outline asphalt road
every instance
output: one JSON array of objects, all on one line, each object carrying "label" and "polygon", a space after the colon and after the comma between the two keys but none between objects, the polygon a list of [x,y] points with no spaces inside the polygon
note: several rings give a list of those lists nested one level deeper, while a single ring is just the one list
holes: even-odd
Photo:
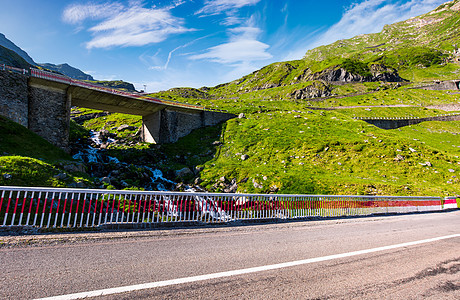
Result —
[{"label": "asphalt road", "polygon": [[[29,299],[55,296],[178,279],[196,276],[317,258],[363,250],[374,249],[368,253],[359,253],[346,257],[335,257],[322,261],[308,261],[296,265],[267,270],[152,288],[103,296],[98,299],[176,299],[180,298],[207,299],[362,299],[388,298],[397,299],[460,299],[460,210],[452,212],[321,221],[313,221],[234,227],[218,227],[109,233],[70,234],[16,237],[0,237],[0,293],[0,299]],[[375,248],[441,237],[457,234],[457,236],[435,241],[428,241],[415,245],[399,246],[393,249],[381,250]]]}]

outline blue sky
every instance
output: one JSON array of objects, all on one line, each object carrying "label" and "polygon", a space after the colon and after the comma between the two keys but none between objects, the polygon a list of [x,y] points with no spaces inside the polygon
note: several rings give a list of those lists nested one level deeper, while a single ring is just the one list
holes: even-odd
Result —
[{"label": "blue sky", "polygon": [[428,12],[447,0],[438,0],[230,0],[132,0],[128,1],[84,0],[0,0],[0,32],[28,53],[36,62],[67,63],[88,73],[101,80],[121,79],[134,83],[137,89],[147,87],[147,91],[152,92],[180,86],[195,87],[212,86],[239,78],[273,62],[300,59],[308,49],[360,34],[380,31],[386,25]]}]

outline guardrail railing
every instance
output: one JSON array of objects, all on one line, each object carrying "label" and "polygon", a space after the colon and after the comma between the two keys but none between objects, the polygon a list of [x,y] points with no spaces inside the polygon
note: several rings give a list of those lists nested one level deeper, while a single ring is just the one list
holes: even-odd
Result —
[{"label": "guardrail railing", "polygon": [[310,217],[329,217],[352,216],[393,213],[402,213],[443,210],[443,200],[438,197],[363,196],[299,195],[226,194],[212,193],[139,191],[115,190],[97,190],[15,187],[0,187],[0,227],[10,226],[63,227],[71,228],[84,227],[95,227],[107,224],[114,224],[178,222],[186,222],[195,221],[209,223],[231,222],[240,220],[275,219],[290,219]]}]

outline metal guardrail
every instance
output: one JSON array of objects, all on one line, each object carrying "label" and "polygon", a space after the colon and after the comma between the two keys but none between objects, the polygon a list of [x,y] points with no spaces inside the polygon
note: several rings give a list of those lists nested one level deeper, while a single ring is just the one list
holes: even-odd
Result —
[{"label": "metal guardrail", "polygon": [[120,95],[126,97],[134,99],[142,100],[165,105],[198,110],[219,112],[226,113],[226,111],[210,108],[202,106],[179,102],[175,101],[165,100],[161,99],[138,94],[127,92],[112,88],[107,87],[78,80],[73,79],[67,76],[55,73],[45,71],[33,68],[28,69],[22,69],[8,66],[4,64],[0,64],[0,70],[6,70],[11,71],[34,77],[52,81],[80,87],[92,89],[116,95]]},{"label": "metal guardrail", "polygon": [[443,210],[443,200],[438,197],[363,196],[298,195],[227,194],[211,193],[109,190],[61,189],[54,188],[10,187],[0,186],[0,227],[13,226],[57,227],[62,228],[95,227],[107,224],[147,224],[167,222],[187,222],[194,221],[208,223],[218,223],[242,220],[275,219],[291,219],[311,217],[329,217],[352,216],[393,213],[402,213]]}]

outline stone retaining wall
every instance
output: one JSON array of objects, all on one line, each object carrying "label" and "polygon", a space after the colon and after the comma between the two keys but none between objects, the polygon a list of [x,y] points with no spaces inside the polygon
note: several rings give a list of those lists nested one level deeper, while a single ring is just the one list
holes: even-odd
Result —
[{"label": "stone retaining wall", "polygon": [[227,113],[208,111],[177,111],[169,109],[164,109],[151,115],[143,117],[143,137],[144,141],[158,144],[175,142],[180,138],[185,136],[192,132],[193,130],[207,126],[212,126],[226,121],[236,116],[235,115]]},{"label": "stone retaining wall", "polygon": [[7,71],[2,71],[0,74],[0,115],[26,127],[28,127],[28,112],[29,106],[27,84],[27,76]]},{"label": "stone retaining wall", "polygon": [[403,119],[368,119],[362,118],[362,120],[368,123],[376,126],[382,129],[395,129],[406,126],[418,124],[422,122],[429,121],[456,121],[460,120],[460,115],[451,115],[447,116],[439,116],[423,118]]},{"label": "stone retaining wall", "polygon": [[70,101],[68,101],[65,91],[55,89],[51,90],[44,87],[39,87],[29,86],[28,90],[29,92],[29,129],[44,138],[51,143],[67,151],[69,150],[69,133],[70,111]]},{"label": "stone retaining wall", "polygon": [[420,88],[420,89],[429,90],[459,90],[460,88],[460,81],[439,81],[441,82],[436,82],[432,85],[421,87]]}]

